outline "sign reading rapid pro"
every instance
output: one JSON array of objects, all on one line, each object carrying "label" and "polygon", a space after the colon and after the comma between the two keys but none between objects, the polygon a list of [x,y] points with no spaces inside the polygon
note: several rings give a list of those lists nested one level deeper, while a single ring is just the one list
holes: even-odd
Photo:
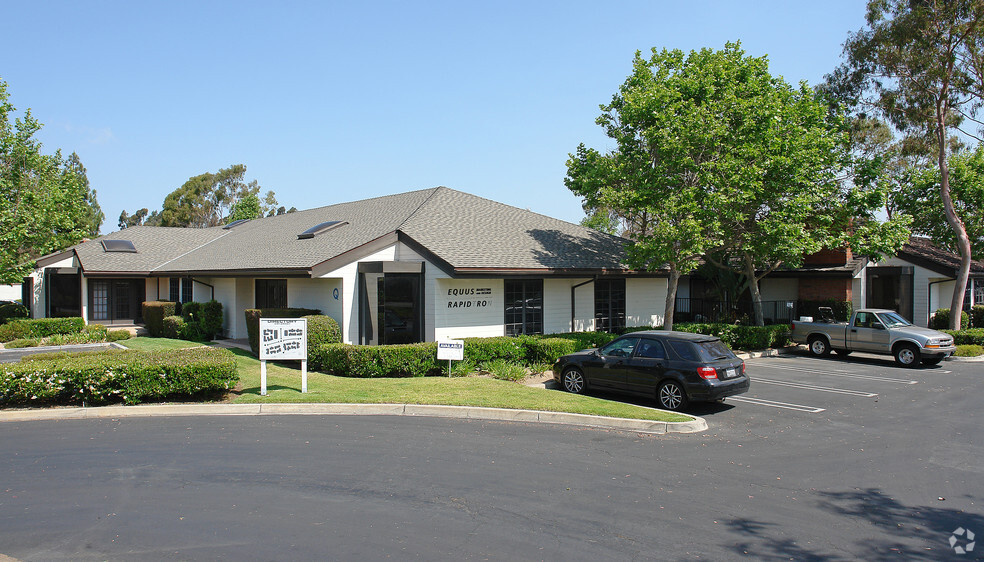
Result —
[{"label": "sign reading rapid pro", "polygon": [[307,393],[307,319],[269,319],[259,318],[259,346],[261,365],[261,396],[267,396],[267,360],[300,360],[302,376],[302,393]]},{"label": "sign reading rapid pro", "polygon": [[483,308],[491,306],[492,302],[492,291],[491,287],[468,287],[464,288],[451,288],[447,289],[447,308],[452,309]]}]

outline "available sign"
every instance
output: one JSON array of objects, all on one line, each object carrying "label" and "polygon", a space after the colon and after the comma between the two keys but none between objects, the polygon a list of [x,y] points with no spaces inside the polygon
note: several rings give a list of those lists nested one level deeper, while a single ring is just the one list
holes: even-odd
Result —
[{"label": "available sign", "polygon": [[280,319],[271,319],[259,318],[259,342],[261,366],[261,395],[267,395],[267,377],[266,360],[300,360],[302,375],[302,393],[307,393],[307,319],[302,318]]},{"label": "available sign", "polygon": [[460,361],[464,360],[464,342],[460,340],[447,340],[438,342],[437,360],[453,360]]}]

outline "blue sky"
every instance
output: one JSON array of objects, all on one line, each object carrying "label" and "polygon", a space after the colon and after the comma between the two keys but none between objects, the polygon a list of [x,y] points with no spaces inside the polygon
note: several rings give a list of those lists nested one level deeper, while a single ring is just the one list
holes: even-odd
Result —
[{"label": "blue sky", "polygon": [[190,177],[237,163],[247,164],[246,178],[275,191],[281,204],[301,209],[442,185],[573,222],[583,218],[579,200],[564,187],[565,160],[580,142],[605,151],[613,146],[593,120],[628,74],[635,50],[722,48],[726,41],[739,39],[749,55],[768,55],[773,74],[814,84],[838,64],[846,34],[863,26],[864,2],[713,1],[505,2],[51,2],[41,1],[7,3],[0,45],[0,73],[19,115],[27,107],[45,126],[40,135],[47,151],[78,152],[107,217],[102,233],[114,231],[121,210],[159,209],[164,197]]}]

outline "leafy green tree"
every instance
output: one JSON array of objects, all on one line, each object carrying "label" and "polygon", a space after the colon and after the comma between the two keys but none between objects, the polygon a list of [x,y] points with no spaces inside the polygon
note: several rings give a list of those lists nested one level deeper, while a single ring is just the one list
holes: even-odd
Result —
[{"label": "leafy green tree", "polygon": [[67,247],[79,242],[85,237],[97,234],[103,217],[80,160],[75,153],[65,160],[59,150],[49,156],[41,152],[42,146],[35,136],[42,126],[27,110],[21,118],[12,117],[15,109],[10,102],[6,83],[0,79],[0,283],[17,283],[34,268],[34,260],[38,257]]},{"label": "leafy green tree", "polygon": [[227,222],[239,220],[251,220],[263,216],[259,198],[254,194],[247,194],[234,204]]},{"label": "leafy green tree", "polygon": [[[954,233],[943,216],[943,205],[940,193],[941,176],[938,168],[912,168],[900,188],[891,199],[892,208],[911,215],[914,219],[913,231],[928,236],[943,247],[955,252],[957,245]],[[971,246],[972,259],[984,259],[984,147],[979,147],[973,152],[951,156],[948,163],[951,196],[956,213],[965,227]]]},{"label": "leafy green tree", "polygon": [[[966,227],[958,214],[951,192],[948,158],[953,148],[952,133],[958,130],[965,118],[972,118],[984,99],[984,57],[981,53],[984,46],[984,3],[977,0],[869,0],[866,14],[866,27],[850,36],[845,44],[846,62],[827,78],[828,87],[860,112],[876,109],[912,144],[921,144],[934,150],[939,176],[939,189],[943,215],[952,233],[953,245],[962,258],[951,302],[951,310],[960,310],[967,285],[972,258],[971,243]],[[960,314],[951,314],[951,328],[958,329]]]},{"label": "leafy green tree", "polygon": [[[763,324],[758,281],[781,265],[798,265],[804,256],[826,246],[844,243],[851,234],[857,242],[883,232],[866,218],[873,215],[857,187],[837,175],[848,169],[847,136],[843,123],[819,95],[802,83],[797,89],[769,73],[767,59],[747,56],[738,43],[728,43],[723,50],[705,49],[688,53],[654,49],[647,59],[636,53],[631,74],[597,120],[618,147],[605,155],[582,146],[568,159],[566,185],[583,198],[585,209],[606,209],[624,220],[633,243],[627,247],[632,268],[668,267],[670,273],[663,326],[671,328],[679,276],[690,273],[705,259],[745,276],[755,305],[756,324]],[[865,226],[864,235],[855,235],[850,226],[857,216]]]}]

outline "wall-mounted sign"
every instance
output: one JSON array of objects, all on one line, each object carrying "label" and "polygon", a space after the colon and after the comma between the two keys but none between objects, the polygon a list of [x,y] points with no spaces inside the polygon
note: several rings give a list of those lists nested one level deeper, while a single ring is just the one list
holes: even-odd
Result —
[{"label": "wall-mounted sign", "polygon": [[447,307],[450,309],[463,308],[482,308],[490,306],[492,302],[492,289],[489,287],[471,287],[467,288],[450,288],[447,293],[448,299]]}]

